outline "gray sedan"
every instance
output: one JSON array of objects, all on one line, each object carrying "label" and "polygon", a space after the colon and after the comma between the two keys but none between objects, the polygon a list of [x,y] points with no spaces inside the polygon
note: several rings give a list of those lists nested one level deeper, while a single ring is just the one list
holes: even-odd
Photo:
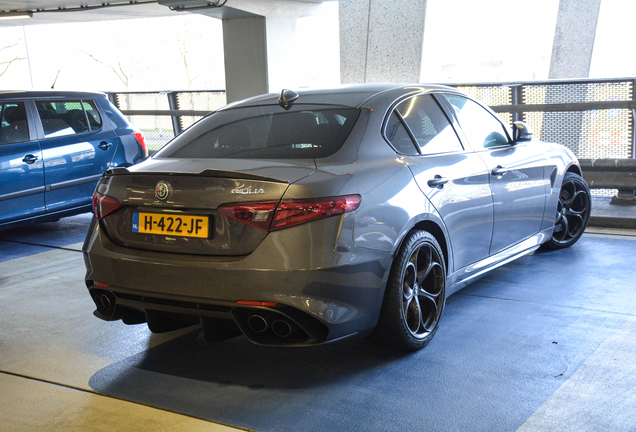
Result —
[{"label": "gray sedan", "polygon": [[251,342],[264,345],[291,346],[319,344],[364,333],[400,349],[415,350],[427,345],[437,331],[447,297],[491,270],[542,247],[557,249],[572,246],[583,233],[590,215],[590,192],[575,156],[563,146],[535,141],[525,123],[515,122],[510,131],[487,107],[450,87],[415,85],[365,85],[264,95],[231,104],[199,121],[143,164],[109,170],[100,181],[93,198],[94,218],[84,246],[87,285],[99,318],[137,324],[146,322],[152,332],[164,332],[197,324],[210,342],[244,334]]}]

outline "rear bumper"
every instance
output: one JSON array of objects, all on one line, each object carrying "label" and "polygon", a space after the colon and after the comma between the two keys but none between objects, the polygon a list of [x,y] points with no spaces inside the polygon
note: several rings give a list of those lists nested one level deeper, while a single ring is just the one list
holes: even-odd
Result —
[{"label": "rear bumper", "polygon": [[[255,343],[270,345],[308,345],[321,343],[359,332],[371,330],[377,322],[392,256],[388,253],[358,248],[341,239],[337,245],[306,245],[307,255],[313,255],[310,260],[295,250],[286,249],[285,244],[294,245],[299,233],[293,230],[309,228],[297,227],[270,234],[252,254],[240,257],[221,257],[173,254],[126,248],[113,243],[97,224],[93,224],[84,245],[84,256],[87,270],[86,283],[97,306],[96,315],[103,319],[120,319],[132,324],[148,320],[148,311],[182,317],[193,324],[221,320],[233,320],[244,334]],[[273,337],[272,324],[281,320],[288,324],[293,331],[283,337]],[[266,331],[259,332],[249,327],[248,320],[255,315],[267,321]],[[236,301],[253,301],[277,303],[270,307],[237,305]],[[279,333],[286,333],[287,328],[279,322]],[[333,220],[319,223],[337,223],[337,217]],[[108,302],[111,308],[103,308],[104,302]]]}]

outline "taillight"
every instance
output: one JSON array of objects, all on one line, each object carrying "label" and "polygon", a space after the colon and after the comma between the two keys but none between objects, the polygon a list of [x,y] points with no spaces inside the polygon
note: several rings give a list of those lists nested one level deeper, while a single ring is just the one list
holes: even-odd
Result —
[{"label": "taillight", "polygon": [[247,203],[226,204],[217,208],[220,212],[240,221],[269,232],[275,231],[314,221],[344,214],[357,209],[360,203],[360,197],[356,195],[299,200],[285,200],[278,202],[274,201]]},{"label": "taillight", "polygon": [[120,204],[118,200],[112,197],[95,192],[93,195],[92,202],[93,213],[98,220],[102,219],[106,216],[124,207],[124,205]]},{"label": "taillight", "polygon": [[247,224],[263,230],[268,231],[271,224],[278,201],[267,201],[265,202],[245,203],[227,204],[223,205],[218,208],[218,211]]},{"label": "taillight", "polygon": [[355,210],[359,205],[360,201],[360,197],[356,195],[350,196],[314,199],[312,200],[287,200],[280,203],[277,209],[270,231],[278,230],[317,220],[339,215]]},{"label": "taillight", "polygon": [[144,152],[146,157],[148,156],[148,150],[143,133],[139,131],[135,132],[134,131],[134,135],[139,144],[142,148]]}]

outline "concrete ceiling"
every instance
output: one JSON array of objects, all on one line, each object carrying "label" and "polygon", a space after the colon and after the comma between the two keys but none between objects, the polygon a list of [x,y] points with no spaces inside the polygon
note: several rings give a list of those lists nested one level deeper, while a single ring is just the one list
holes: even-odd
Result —
[{"label": "concrete ceiling", "polygon": [[[81,22],[173,16],[190,12],[195,12],[221,19],[228,19],[255,16],[250,10],[242,7],[246,0],[111,0],[107,2],[100,0],[0,0],[0,27]],[[259,3],[266,8],[273,4],[321,3],[326,0],[250,0],[250,4]],[[31,13],[32,17],[26,17],[19,19],[3,19],[1,18],[21,12]],[[104,2],[109,6],[103,7]],[[220,7],[214,7],[217,3]]]}]

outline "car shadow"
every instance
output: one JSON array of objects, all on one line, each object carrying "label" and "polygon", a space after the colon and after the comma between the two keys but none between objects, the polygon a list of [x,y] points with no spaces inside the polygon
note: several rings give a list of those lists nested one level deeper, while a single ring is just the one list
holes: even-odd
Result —
[{"label": "car shadow", "polygon": [[411,353],[397,351],[371,342],[367,339],[359,336],[349,338],[329,344],[312,347],[270,347],[254,345],[242,336],[219,342],[209,343],[204,340],[197,328],[193,331],[124,360],[128,368],[202,382],[213,383],[223,386],[237,386],[253,389],[295,389],[310,388],[351,378],[355,374],[382,366],[410,355]]}]

